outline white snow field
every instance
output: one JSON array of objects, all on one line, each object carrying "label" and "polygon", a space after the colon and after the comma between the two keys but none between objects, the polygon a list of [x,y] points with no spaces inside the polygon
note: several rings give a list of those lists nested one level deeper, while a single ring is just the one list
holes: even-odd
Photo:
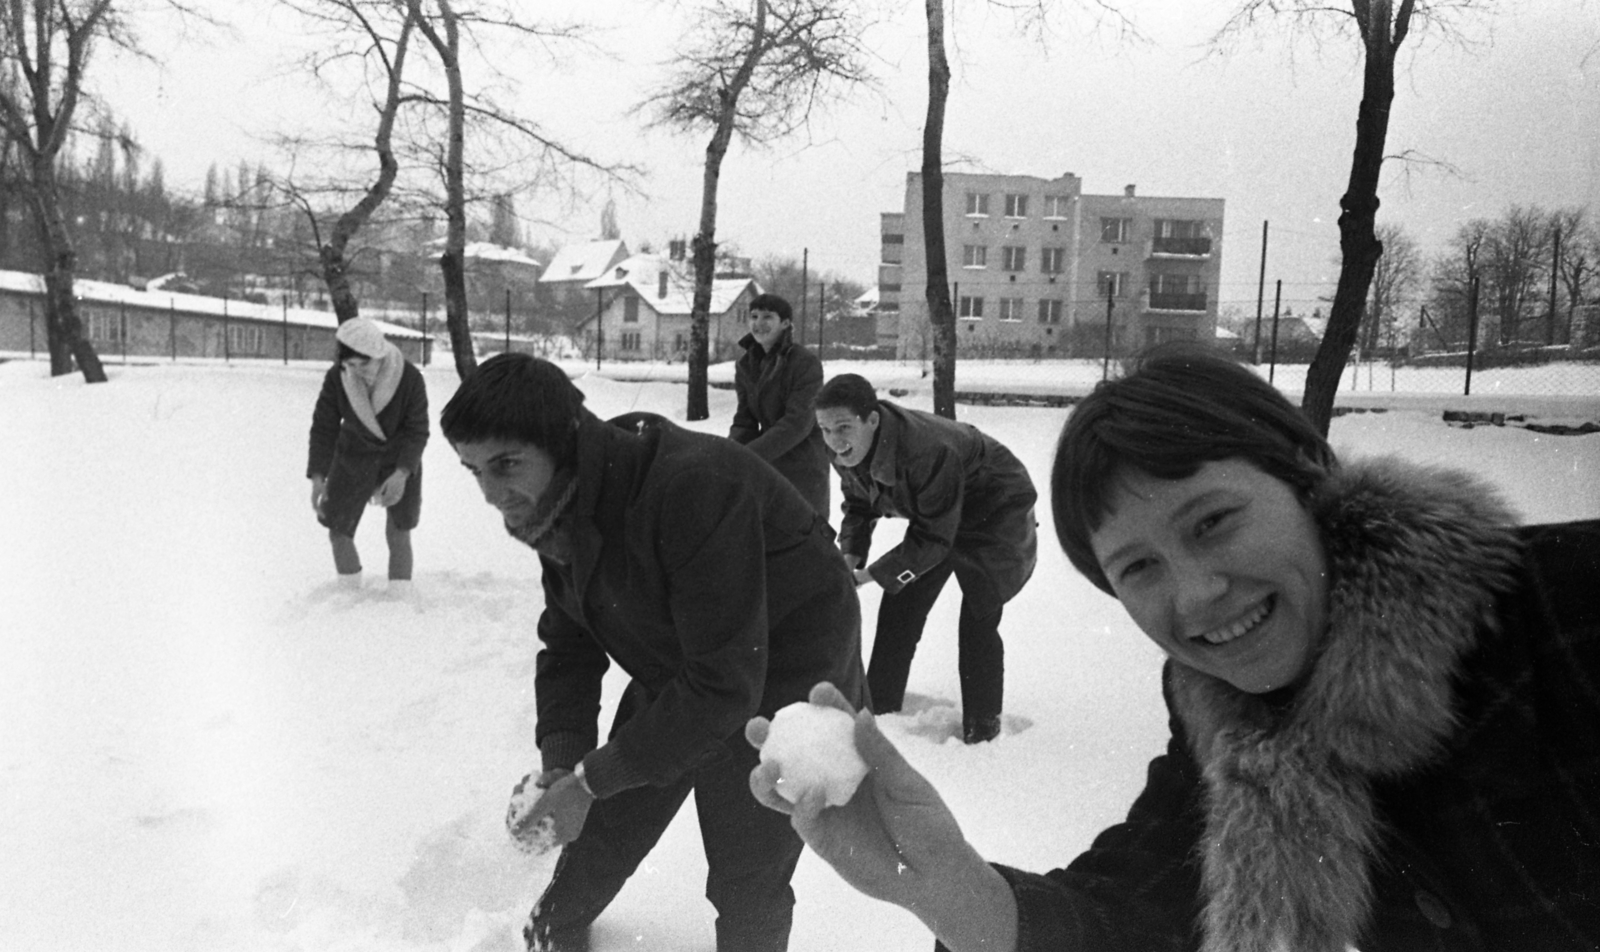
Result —
[{"label": "white snow field", "polygon": [[[0,807],[0,950],[515,952],[521,924],[555,861],[518,852],[501,826],[512,785],[534,766],[532,672],[541,599],[536,557],[508,537],[440,436],[428,445],[414,598],[387,595],[380,513],[372,510],[356,538],[368,567],[365,589],[338,591],[324,533],[313,519],[304,472],[308,423],[324,365],[110,366],[111,383],[87,387],[77,375],[50,380],[43,361],[0,363]],[[1007,709],[1001,738],[974,748],[960,744],[954,632],[958,589],[952,584],[936,609],[912,672],[909,713],[884,718],[886,732],[937,785],[976,845],[988,858],[1038,870],[1064,864],[1125,810],[1165,735],[1157,681],[1160,658],[1113,602],[1075,575],[1055,544],[1045,503],[1038,574],[1006,611]],[[1432,398],[1396,399],[1390,412],[1336,418],[1332,439],[1345,456],[1388,451],[1472,468],[1499,483],[1529,521],[1600,516],[1600,436],[1552,436],[1512,427],[1449,428]],[[702,897],[704,866],[692,809],[686,809],[595,928],[595,951],[713,949],[712,909]],[[932,940],[910,915],[856,894],[809,854],[796,875],[795,952],[928,950]],[[1064,409],[960,406],[960,414],[1012,447],[1043,488]],[[596,413],[649,409],[682,420],[685,390],[680,383],[609,380],[572,366]],[[883,385],[909,388],[906,405],[929,408],[928,388],[915,365],[850,365]],[[442,363],[427,370],[433,421],[455,387],[454,373]],[[1017,368],[964,368],[963,384],[1003,386],[1027,375]],[[726,432],[735,397],[717,388],[703,431]],[[1599,420],[1593,386],[1558,412]],[[878,595],[863,592],[868,646]],[[880,527],[879,548],[899,537],[892,521]],[[623,684],[613,671],[605,717]]]}]

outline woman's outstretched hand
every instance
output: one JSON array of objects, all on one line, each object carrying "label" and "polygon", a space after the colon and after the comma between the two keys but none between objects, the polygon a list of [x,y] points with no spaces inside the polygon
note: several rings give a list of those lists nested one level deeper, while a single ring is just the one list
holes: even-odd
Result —
[{"label": "woman's outstretched hand", "polygon": [[[791,804],[777,792],[778,766],[764,762],[750,773],[751,791],[761,804],[787,814],[803,841],[859,892],[913,911],[950,949],[979,948],[1004,951],[1015,947],[1016,908],[1009,886],[967,841],[936,789],[906,761],[878,728],[870,711],[857,712],[834,686],[823,682],[812,689],[809,701],[843,710],[855,716],[855,745],[870,772],[847,805],[826,808],[821,789],[810,793]],[[769,726],[766,718],[753,718],[746,726],[746,740],[759,749],[765,742]]]}]

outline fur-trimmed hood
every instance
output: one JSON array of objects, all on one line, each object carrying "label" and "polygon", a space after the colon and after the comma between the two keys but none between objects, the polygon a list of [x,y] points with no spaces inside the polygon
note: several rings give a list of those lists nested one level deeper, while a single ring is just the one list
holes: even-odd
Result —
[{"label": "fur-trimmed hood", "polygon": [[1221,680],[1174,663],[1173,694],[1206,781],[1206,832],[1202,842],[1205,952],[1341,952],[1356,942],[1372,913],[1371,864],[1385,837],[1371,798],[1373,782],[1406,775],[1440,756],[1456,725],[1453,681],[1464,656],[1493,624],[1496,595],[1511,588],[1521,555],[1511,513],[1492,489],[1467,474],[1381,458],[1345,466],[1311,500],[1330,568],[1329,627],[1308,679],[1286,704],[1242,692]]}]

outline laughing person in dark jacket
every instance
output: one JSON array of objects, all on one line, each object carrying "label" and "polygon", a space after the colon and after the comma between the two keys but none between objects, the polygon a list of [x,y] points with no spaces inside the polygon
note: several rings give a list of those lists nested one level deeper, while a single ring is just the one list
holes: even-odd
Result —
[{"label": "laughing person in dark jacket", "polygon": [[[1017,594],[1032,574],[1036,558],[1035,489],[1024,467],[1008,449],[973,426],[879,400],[872,385],[857,374],[844,374],[830,380],[817,395],[816,416],[841,478],[845,509],[838,542],[859,583],[875,582],[884,588],[867,679],[875,714],[901,710],[911,662],[931,609],[952,573],[963,591],[958,626],[958,659],[963,711],[963,739],[967,744],[989,741],[1000,733],[1004,680],[1004,646],[998,630],[1005,604]],[[902,543],[868,563],[872,532],[880,516],[907,518],[909,523]]]},{"label": "laughing person in dark jacket", "polygon": [[792,308],[782,296],[762,293],[749,304],[749,333],[739,342],[746,352],[736,363],[735,380],[737,407],[728,437],[749,447],[794,484],[817,512],[828,518],[831,475],[827,452],[814,413],[814,399],[823,382],[822,362],[806,348],[793,340]]},{"label": "laughing person in dark jacket", "polygon": [[[853,705],[864,704],[859,608],[851,576],[834,547],[828,525],[786,480],[747,449],[720,437],[685,430],[658,416],[638,412],[604,422],[583,408],[583,395],[554,364],[514,352],[489,359],[463,383],[442,413],[442,430],[511,534],[538,552],[545,592],[535,679],[540,772],[524,781],[537,793],[531,807],[508,818],[518,839],[531,840],[546,817],[565,850],[525,932],[530,949],[584,950],[590,925],[644,859],[692,789],[709,866],[706,894],[716,909],[719,952],[778,952],[786,948],[794,900],[789,884],[803,844],[785,819],[750,799],[746,779],[757,758],[741,734],[747,720],[801,700],[816,681],[836,678]],[[630,676],[606,743],[597,738],[602,676],[613,660]]]},{"label": "laughing person in dark jacket", "polygon": [[[808,844],[862,891],[914,911],[951,951],[1018,952],[1192,950],[1211,952],[1594,952],[1600,941],[1600,521],[1519,527],[1494,490],[1472,475],[1385,458],[1340,462],[1302,414],[1261,378],[1210,348],[1159,348],[1121,379],[1103,383],[1072,411],[1056,449],[1051,505],[1062,546],[1079,572],[1121,602],[1139,628],[1167,653],[1162,682],[1172,735],[1127,816],[1066,867],[1041,876],[983,862],[937,794],[862,713],[854,738],[872,773],[845,807],[781,800],[766,768],[750,778],[758,798],[791,817]],[[820,685],[813,699],[851,707]],[[767,725],[754,721],[748,736],[762,742]]]}]

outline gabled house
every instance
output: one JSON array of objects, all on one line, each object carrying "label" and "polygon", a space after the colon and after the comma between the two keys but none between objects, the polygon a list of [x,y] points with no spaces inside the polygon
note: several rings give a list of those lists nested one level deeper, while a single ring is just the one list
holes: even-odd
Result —
[{"label": "gabled house", "polygon": [[629,252],[625,243],[618,238],[565,246],[553,257],[538,280],[539,286],[550,294],[549,300],[558,306],[562,306],[594,298],[594,292],[586,287],[590,282],[605,275],[620,262],[629,257]]},{"label": "gabled house", "polygon": [[[601,302],[598,316],[602,356],[612,359],[667,360],[687,359],[694,291],[693,274],[677,262],[656,254],[639,254],[613,264],[605,274],[587,283],[584,293]],[[740,352],[738,342],[747,332],[748,304],[761,291],[752,277],[716,278],[713,283],[708,334],[709,359],[713,362],[736,358]],[[579,326],[580,335],[592,344],[595,338],[596,318],[592,316]]]}]

